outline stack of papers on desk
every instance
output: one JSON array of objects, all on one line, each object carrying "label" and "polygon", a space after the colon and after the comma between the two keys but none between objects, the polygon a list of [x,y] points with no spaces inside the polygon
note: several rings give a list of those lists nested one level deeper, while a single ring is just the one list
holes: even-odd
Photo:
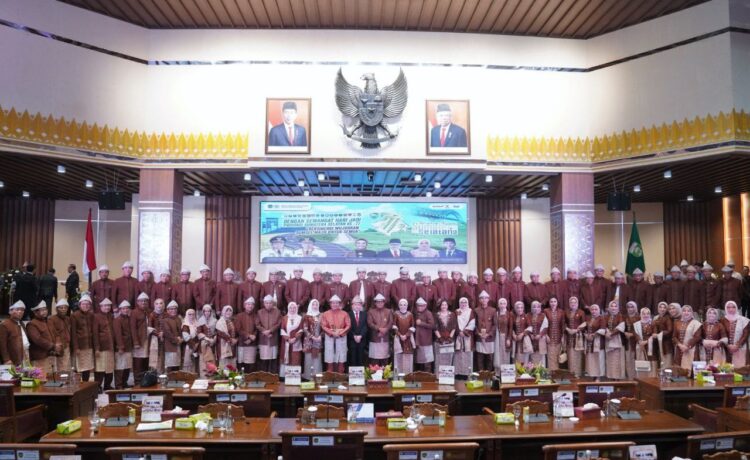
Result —
[{"label": "stack of papers on desk", "polygon": [[151,423],[139,423],[136,428],[137,432],[162,430],[172,429],[172,420],[167,420],[167,421]]}]

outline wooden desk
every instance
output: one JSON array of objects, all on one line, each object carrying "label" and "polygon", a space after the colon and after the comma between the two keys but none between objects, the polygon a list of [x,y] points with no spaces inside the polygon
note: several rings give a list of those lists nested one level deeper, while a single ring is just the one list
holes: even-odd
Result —
[{"label": "wooden desk", "polygon": [[40,404],[47,406],[47,419],[50,427],[54,427],[59,423],[67,420],[86,415],[93,409],[98,392],[98,388],[96,382],[85,382],[73,385],[65,385],[61,387],[48,387],[40,386],[32,388],[15,387],[14,398],[17,412]]},{"label": "wooden desk", "polygon": [[731,408],[722,407],[717,409],[718,413],[717,428],[718,432],[731,431],[741,431],[750,430],[750,411]]},{"label": "wooden desk", "polygon": [[688,408],[688,403],[696,403],[711,409],[721,407],[724,393],[724,383],[713,385],[699,385],[692,379],[685,382],[675,382],[661,383],[658,378],[637,378],[639,399],[645,400],[649,408],[666,410],[686,418],[690,416]]}]

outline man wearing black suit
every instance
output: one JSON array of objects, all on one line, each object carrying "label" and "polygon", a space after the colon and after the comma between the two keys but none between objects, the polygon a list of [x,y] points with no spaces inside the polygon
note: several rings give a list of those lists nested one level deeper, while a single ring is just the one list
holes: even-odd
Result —
[{"label": "man wearing black suit", "polygon": [[354,258],[372,258],[376,257],[375,251],[367,249],[368,243],[367,239],[360,238],[355,241],[355,250],[347,253],[345,257]]},{"label": "man wearing black suit", "polygon": [[50,309],[53,304],[53,299],[57,300],[57,288],[58,280],[55,275],[55,268],[50,268],[46,274],[41,276],[39,282],[39,295],[40,299],[45,301]]},{"label": "man wearing black suit", "polygon": [[431,129],[430,138],[430,147],[443,148],[466,148],[468,143],[465,129],[457,125],[452,122],[452,112],[449,104],[442,103],[437,105],[436,114],[436,120],[438,124]]},{"label": "man wearing black suit", "polygon": [[401,240],[397,238],[393,238],[389,240],[389,249],[384,250],[379,252],[377,255],[379,258],[398,259],[406,259],[412,257],[409,251],[401,249]]},{"label": "man wearing black suit", "polygon": [[349,313],[351,327],[348,333],[349,366],[364,366],[367,347],[368,326],[367,323],[367,312],[363,311],[363,301],[358,295],[352,299],[351,305],[352,309]]},{"label": "man wearing black suit", "polygon": [[30,263],[25,263],[25,270],[16,276],[15,283],[16,283],[14,296],[14,300],[22,300],[26,307],[23,317],[24,322],[30,318],[30,309],[37,305],[38,301],[38,280],[34,273],[35,266]]},{"label": "man wearing black suit", "polygon": [[66,295],[71,306],[71,309],[74,309],[74,302],[78,303],[77,302],[78,297],[80,280],[77,272],[76,271],[76,264],[69,264],[68,269],[68,276],[65,282]]},{"label": "man wearing black suit", "polygon": [[439,251],[438,257],[443,258],[455,258],[466,259],[466,252],[462,250],[456,248],[456,243],[454,238],[450,237],[447,237],[443,239],[444,248]]}]

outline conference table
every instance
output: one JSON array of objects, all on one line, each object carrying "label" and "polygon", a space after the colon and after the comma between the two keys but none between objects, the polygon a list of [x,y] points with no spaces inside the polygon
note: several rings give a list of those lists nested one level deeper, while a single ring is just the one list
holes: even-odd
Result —
[{"label": "conference table", "polygon": [[691,402],[711,409],[722,407],[725,384],[721,382],[711,385],[698,384],[694,379],[675,382],[661,382],[659,378],[650,377],[648,378],[637,378],[639,398],[647,402],[649,408],[658,409],[664,409],[686,418],[690,416],[688,406]]},{"label": "conference table", "polygon": [[[641,420],[621,420],[617,418],[599,418],[575,422],[565,419],[559,422],[552,419],[541,423],[522,423],[517,427],[513,425],[496,425],[492,416],[486,415],[448,417],[445,426],[421,426],[415,430],[389,430],[384,426],[373,424],[350,424],[343,422],[338,430],[365,430],[365,458],[385,458],[382,446],[390,443],[477,442],[481,447],[481,458],[488,460],[522,458],[533,460],[542,458],[541,447],[546,444],[581,442],[622,441],[634,441],[639,444],[656,444],[660,458],[670,458],[674,455],[684,455],[686,436],[703,433],[702,427],[666,411],[647,411]],[[304,429],[295,418],[264,418],[249,418],[235,422],[235,434],[227,435],[217,429],[212,433],[197,431],[169,430],[136,433],[135,424],[124,427],[101,427],[97,433],[91,433],[88,418],[81,418],[82,429],[70,435],[61,435],[54,431],[42,437],[41,442],[58,443],[72,443],[78,445],[78,452],[88,459],[104,459],[104,449],[113,446],[161,446],[165,445],[202,446],[207,450],[207,458],[225,458],[240,454],[243,458],[274,459],[280,454],[281,432]]]},{"label": "conference table", "polygon": [[47,419],[50,426],[54,426],[58,423],[74,418],[87,415],[95,406],[95,401],[98,394],[98,385],[94,382],[83,382],[74,384],[68,384],[58,387],[46,387],[42,385],[33,388],[19,387],[14,388],[14,399],[17,412],[40,404],[47,406]]}]

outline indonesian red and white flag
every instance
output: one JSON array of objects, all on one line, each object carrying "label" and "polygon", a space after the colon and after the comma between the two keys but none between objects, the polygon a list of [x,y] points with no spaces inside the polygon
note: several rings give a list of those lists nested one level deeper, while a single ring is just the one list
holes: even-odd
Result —
[{"label": "indonesian red and white flag", "polygon": [[95,255],[94,237],[93,233],[91,209],[89,209],[86,230],[86,232],[83,249],[83,273],[88,275],[88,273],[96,270],[97,265]]}]

